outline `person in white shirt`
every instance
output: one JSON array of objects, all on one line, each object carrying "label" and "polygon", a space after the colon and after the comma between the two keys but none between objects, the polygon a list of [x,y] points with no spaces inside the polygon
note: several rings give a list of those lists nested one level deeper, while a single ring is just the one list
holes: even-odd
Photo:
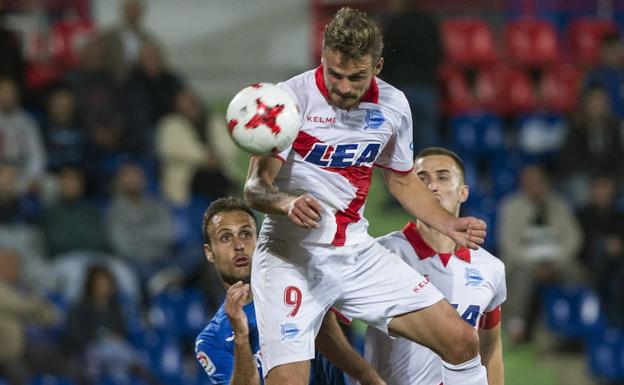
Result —
[{"label": "person in white shirt", "polygon": [[[421,273],[438,288],[466,322],[479,331],[481,359],[486,368],[489,385],[503,385],[504,381],[501,334],[501,305],[506,298],[505,266],[502,262],[484,249],[471,250],[465,247],[457,247],[455,241],[419,220],[408,223],[403,229],[378,238],[378,242],[401,257],[404,261]],[[423,385],[440,385],[443,380],[439,356],[432,350],[403,338],[392,339],[378,330],[369,327],[366,337],[365,357],[377,370],[388,385],[418,384]],[[431,147],[421,151],[416,157],[414,172],[431,191],[444,208],[458,217],[461,205],[468,199],[469,189],[465,183],[463,161],[454,153],[443,148]]]},{"label": "person in white shirt", "polygon": [[[376,24],[363,12],[344,7],[340,9],[326,28],[324,35],[322,65],[278,84],[294,98],[302,114],[301,130],[291,147],[274,156],[252,157],[245,189],[245,198],[251,207],[266,214],[253,258],[251,283],[259,332],[263,374],[268,385],[305,385],[309,377],[310,359],[314,357],[314,340],[326,312],[332,306],[346,317],[359,319],[385,332],[403,336],[432,348],[443,356],[442,369],[445,385],[482,385],[487,384],[486,373],[478,353],[478,336],[474,329],[464,322],[436,288],[424,277],[378,243],[367,232],[368,221],[362,216],[374,165],[383,168],[382,174],[390,192],[409,213],[447,235],[462,247],[478,248],[486,234],[484,222],[475,218],[459,218],[446,211],[413,173],[412,125],[409,105],[403,93],[377,77],[383,65],[383,40]],[[277,109],[259,102],[254,121],[273,121]]]}]

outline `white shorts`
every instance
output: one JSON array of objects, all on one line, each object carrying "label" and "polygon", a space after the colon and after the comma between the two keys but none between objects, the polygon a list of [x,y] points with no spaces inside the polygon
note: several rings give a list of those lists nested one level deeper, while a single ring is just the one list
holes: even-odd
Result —
[{"label": "white shorts", "polygon": [[442,294],[424,277],[413,269],[399,257],[380,245],[372,238],[367,242],[353,246],[336,247],[311,244],[295,244],[280,240],[271,240],[261,237],[258,241],[253,260],[251,281],[260,341],[261,358],[264,376],[274,367],[288,363],[309,360],[314,357],[314,341],[326,313],[332,306],[347,318],[359,319],[387,333],[387,326],[393,317],[430,306],[444,298]]}]

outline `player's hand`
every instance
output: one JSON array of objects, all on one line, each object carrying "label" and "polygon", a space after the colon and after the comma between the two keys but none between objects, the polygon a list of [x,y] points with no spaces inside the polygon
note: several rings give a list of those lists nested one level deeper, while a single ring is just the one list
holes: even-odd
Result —
[{"label": "player's hand", "polygon": [[291,201],[288,207],[288,217],[298,226],[308,229],[313,228],[315,229],[319,227],[318,221],[321,219],[321,205],[316,199],[309,194],[306,193],[298,197]]},{"label": "player's hand", "polygon": [[486,234],[486,223],[479,219],[472,217],[463,217],[455,219],[451,224],[449,232],[447,235],[455,241],[458,246],[463,247],[468,247],[476,250],[484,242]]},{"label": "player's hand", "polygon": [[230,321],[235,337],[236,338],[248,338],[249,332],[248,322],[246,314],[243,309],[243,307],[248,297],[250,286],[249,284],[243,284],[242,281],[238,281],[227,290],[224,309]]}]

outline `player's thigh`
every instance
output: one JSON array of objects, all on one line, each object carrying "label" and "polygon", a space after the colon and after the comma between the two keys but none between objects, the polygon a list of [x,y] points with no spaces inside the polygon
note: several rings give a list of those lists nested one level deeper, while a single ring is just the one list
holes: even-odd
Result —
[{"label": "player's thigh", "polygon": [[334,300],[328,296],[331,290],[322,290],[329,284],[322,275],[315,281],[310,279],[309,270],[304,262],[308,251],[288,244],[282,241],[273,241],[260,238],[253,257],[252,275],[251,280],[257,324],[260,339],[261,359],[265,375],[277,366],[314,358],[314,340],[322,322],[323,317]]},{"label": "player's thigh", "polygon": [[265,377],[265,384],[270,385],[306,385],[309,383],[310,373],[310,361],[301,361],[280,365],[272,368]]},{"label": "player's thigh", "polygon": [[339,300],[334,306],[347,317],[359,319],[387,333],[387,325],[394,316],[425,308],[439,301],[443,296],[428,279],[416,271],[399,257],[375,242],[365,250],[361,251],[356,263],[349,269],[345,269],[346,275],[343,279],[344,290]]},{"label": "player's thigh", "polygon": [[458,364],[469,360],[478,353],[478,336],[474,328],[462,319],[454,308],[445,300],[441,300],[433,305],[420,310],[393,317],[388,326],[390,332],[426,346],[435,352],[448,362]]}]

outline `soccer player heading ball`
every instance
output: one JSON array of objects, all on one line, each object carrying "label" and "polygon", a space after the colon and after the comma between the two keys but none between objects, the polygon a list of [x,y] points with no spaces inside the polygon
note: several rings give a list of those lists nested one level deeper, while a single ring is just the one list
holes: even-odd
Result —
[{"label": "soccer player heading ball", "polygon": [[259,332],[263,371],[268,385],[307,384],[310,359],[314,358],[314,340],[326,312],[332,305],[348,318],[357,318],[384,332],[401,336],[429,347],[441,356],[444,385],[474,385],[487,383],[485,368],[480,363],[477,332],[464,321],[430,282],[398,257],[376,242],[367,232],[367,222],[363,214],[374,166],[380,167],[390,192],[410,214],[452,239],[460,247],[477,248],[485,238],[485,223],[475,218],[458,218],[446,211],[414,173],[411,147],[412,127],[410,108],[403,93],[375,76],[383,69],[382,36],[377,26],[365,13],[345,7],[338,11],[324,32],[322,66],[278,84],[291,94],[301,108],[302,122],[299,133],[291,147],[274,156],[252,157],[245,192],[246,201],[254,208],[268,214],[263,222],[253,260],[251,283]]}]

